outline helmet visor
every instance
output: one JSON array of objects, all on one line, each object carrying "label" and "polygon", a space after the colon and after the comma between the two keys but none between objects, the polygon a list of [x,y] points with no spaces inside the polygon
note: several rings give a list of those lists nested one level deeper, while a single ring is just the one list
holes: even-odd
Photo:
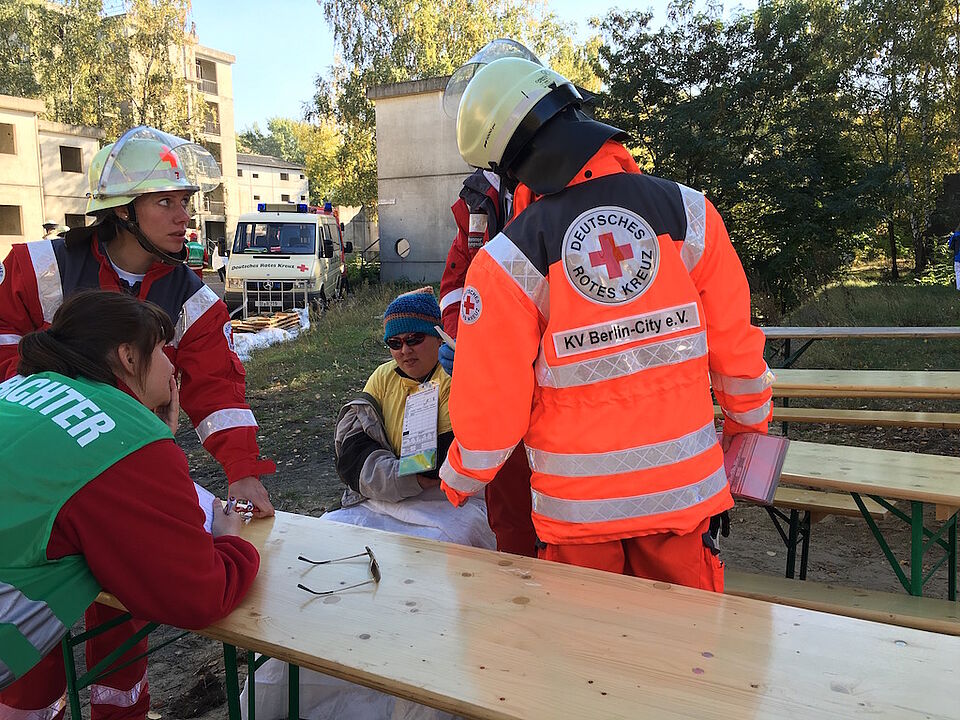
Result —
[{"label": "helmet visor", "polygon": [[453,73],[446,84],[443,99],[443,110],[447,116],[456,119],[460,102],[466,87],[479,69],[495,60],[507,57],[517,57],[531,61],[539,65],[544,65],[536,55],[519,42],[506,38],[500,38],[490,42],[486,45]]},{"label": "helmet visor", "polygon": [[148,193],[176,190],[183,190],[209,192],[221,183],[221,172],[218,164],[209,151],[194,142],[145,126],[129,130],[114,145],[105,162],[96,188],[95,197],[137,196]]}]

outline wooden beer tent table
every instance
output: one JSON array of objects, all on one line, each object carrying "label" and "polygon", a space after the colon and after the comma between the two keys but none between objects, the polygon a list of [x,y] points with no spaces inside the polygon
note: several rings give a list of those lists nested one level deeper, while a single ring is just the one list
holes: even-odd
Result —
[{"label": "wooden beer tent table", "polygon": [[[919,326],[915,327],[847,326],[766,326],[760,328],[765,334],[767,340],[783,340],[782,367],[790,367],[816,340],[832,338],[855,339],[895,338],[906,339],[947,339],[960,338],[960,326],[944,327],[929,327]],[[804,344],[796,351],[791,354],[791,339],[805,340]]]},{"label": "wooden beer tent table", "polygon": [[[846,718],[859,713],[900,718],[956,718],[958,709],[956,680],[960,673],[960,638],[891,626],[631,578],[608,573],[340,524],[315,518],[277,512],[275,519],[254,521],[242,533],[261,551],[261,570],[247,598],[233,614],[202,632],[209,637],[463,716],[489,719],[640,718]],[[365,559],[312,567],[297,559],[300,554],[319,560],[362,552],[365,545],[374,550],[383,574],[380,583],[320,598],[296,588],[300,582],[320,591],[369,579]],[[231,683],[227,667],[232,718],[239,714],[236,680]]]}]

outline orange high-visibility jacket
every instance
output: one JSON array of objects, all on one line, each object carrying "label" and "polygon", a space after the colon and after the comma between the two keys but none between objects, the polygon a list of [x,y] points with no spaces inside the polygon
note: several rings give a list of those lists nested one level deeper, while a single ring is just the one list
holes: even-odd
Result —
[{"label": "orange high-visibility jacket", "polygon": [[764,335],[750,324],[749,287],[718,212],[702,194],[677,183],[641,174],[622,145],[609,140],[563,192],[537,200],[480,251],[469,268],[462,300],[456,368],[449,405],[455,440],[440,474],[447,496],[456,504],[485,487],[522,438],[532,471],[533,517],[539,538],[548,543],[591,543],[663,532],[686,533],[732,504],[713,421],[711,384],[725,414],[725,432],[765,431],[771,412],[772,375],[763,359]]}]

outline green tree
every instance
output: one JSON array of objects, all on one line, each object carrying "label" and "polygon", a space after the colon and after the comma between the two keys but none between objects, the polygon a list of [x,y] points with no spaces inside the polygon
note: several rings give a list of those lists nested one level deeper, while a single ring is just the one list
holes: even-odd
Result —
[{"label": "green tree", "polygon": [[46,106],[45,116],[55,121],[102,126],[110,139],[136,124],[149,124],[174,133],[196,136],[201,131],[207,109],[199,94],[190,92],[182,71],[186,46],[192,41],[185,30],[190,8],[190,0],[124,0],[123,13],[105,17],[100,0],[63,0],[57,3],[40,0],[0,0],[0,92],[44,99]]},{"label": "green tree", "polygon": [[236,137],[239,151],[273,156],[305,166],[310,186],[310,203],[320,205],[326,200],[333,200],[340,180],[336,156],[341,141],[333,123],[323,122],[316,125],[287,118],[276,117],[268,120],[266,133],[262,132],[256,123]]},{"label": "green tree", "polygon": [[637,158],[646,169],[706,192],[724,217],[754,288],[768,292],[782,311],[837,274],[863,222],[859,198],[863,173],[850,132],[851,118],[837,98],[836,88],[845,69],[843,48],[837,45],[838,29],[843,19],[835,3],[824,0],[781,0],[763,3],[755,13],[724,22],[717,7],[698,11],[690,1],[673,5],[667,25],[652,30],[648,13],[612,13],[600,24],[606,42],[599,53],[608,89],[600,115],[631,133]]},{"label": "green tree", "polygon": [[433,4],[405,0],[376,0],[360,4],[346,0],[318,0],[333,31],[341,56],[326,78],[318,77],[315,98],[307,113],[308,120],[323,119],[336,124],[341,142],[336,154],[340,174],[334,195],[343,204],[362,205],[373,215],[377,192],[376,171],[375,116],[372,104],[365,95],[374,85],[448,75],[488,41],[497,37],[515,37],[529,46],[548,64],[556,60],[558,69],[589,89],[597,89],[600,82],[593,70],[599,39],[593,38],[581,47],[571,39],[571,30],[531,0],[442,0]]},{"label": "green tree", "polygon": [[933,240],[927,232],[943,174],[952,167],[958,147],[958,71],[960,67],[960,10],[956,0],[857,0],[851,2],[846,26],[855,61],[843,87],[847,99],[859,116],[856,128],[863,147],[879,181],[876,197],[888,243],[893,277],[897,277],[898,242],[902,236],[912,245],[915,273],[922,273],[931,258]]}]

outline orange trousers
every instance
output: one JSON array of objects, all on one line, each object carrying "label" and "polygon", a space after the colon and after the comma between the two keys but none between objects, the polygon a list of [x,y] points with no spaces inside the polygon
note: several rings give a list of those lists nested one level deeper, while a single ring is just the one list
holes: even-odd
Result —
[{"label": "orange trousers", "polygon": [[723,562],[703,543],[703,533],[708,532],[710,521],[709,517],[693,532],[683,535],[664,533],[593,544],[548,545],[539,552],[539,558],[553,561],[718,592],[723,592]]},{"label": "orange trousers", "polygon": [[[65,714],[66,679],[61,645],[58,645],[24,676],[0,693],[0,720],[61,720]],[[150,700],[146,678],[147,660],[145,657],[103,678],[91,687],[91,720],[143,720],[149,709]],[[131,620],[86,641],[86,667],[91,668],[115,649],[145,623]],[[107,606],[95,603],[86,611],[85,622],[87,628],[91,629],[117,616],[121,612]],[[114,664],[121,664],[147,650],[147,639],[145,638]]]},{"label": "orange trousers", "polygon": [[532,501],[530,485],[531,472],[528,464],[524,447],[521,442],[494,478],[485,488],[485,498],[487,506],[488,522],[496,538],[497,550],[530,557],[537,557],[536,543],[537,539],[531,516],[532,510]]}]

